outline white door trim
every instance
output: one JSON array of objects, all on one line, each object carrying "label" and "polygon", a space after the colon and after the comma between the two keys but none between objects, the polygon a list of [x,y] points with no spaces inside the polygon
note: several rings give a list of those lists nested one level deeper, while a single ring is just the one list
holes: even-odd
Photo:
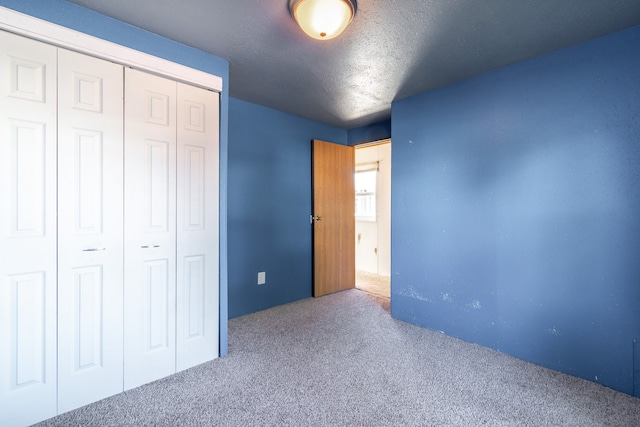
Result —
[{"label": "white door trim", "polygon": [[220,92],[223,86],[222,78],[211,74],[176,63],[101,39],[43,20],[0,6],[0,29],[71,50],[114,62],[130,67],[193,85]]}]

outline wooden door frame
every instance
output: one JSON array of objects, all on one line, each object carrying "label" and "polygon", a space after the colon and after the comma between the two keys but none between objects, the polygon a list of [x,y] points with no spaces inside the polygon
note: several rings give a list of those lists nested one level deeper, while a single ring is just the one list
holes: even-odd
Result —
[{"label": "wooden door frame", "polygon": [[[384,138],[370,141],[362,142],[351,144],[354,150],[371,147],[384,145],[388,144],[391,145],[392,141],[391,137],[387,137],[389,138]],[[391,236],[389,236],[389,267],[391,267]],[[389,232],[391,228],[391,224],[389,224]],[[357,256],[357,248],[354,255]],[[391,287],[391,276],[389,280]],[[388,197],[391,198],[391,191]],[[356,221],[355,216],[354,218],[354,224]],[[389,176],[389,180],[391,180],[391,176]],[[390,206],[391,204],[391,200],[389,200]],[[389,299],[391,299],[391,291],[390,295]],[[390,223],[392,218],[389,218]],[[354,154],[354,160],[355,158],[355,152]],[[354,268],[355,266],[355,260],[354,262]]]}]

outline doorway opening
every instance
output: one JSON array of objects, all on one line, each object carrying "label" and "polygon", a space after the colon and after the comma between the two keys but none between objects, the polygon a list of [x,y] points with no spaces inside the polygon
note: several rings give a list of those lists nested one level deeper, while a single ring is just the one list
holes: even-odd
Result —
[{"label": "doorway opening", "polygon": [[355,145],[355,174],[354,178],[356,205],[355,220],[355,233],[356,237],[355,248],[356,288],[365,292],[379,303],[385,310],[390,311],[390,267],[391,185],[391,139],[387,139],[368,143]]}]

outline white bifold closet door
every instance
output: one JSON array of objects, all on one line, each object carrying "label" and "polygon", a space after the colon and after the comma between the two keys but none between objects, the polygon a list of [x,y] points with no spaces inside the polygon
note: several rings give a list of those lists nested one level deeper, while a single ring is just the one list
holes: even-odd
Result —
[{"label": "white bifold closet door", "polygon": [[125,71],[125,275],[124,389],[129,389],[175,373],[176,341],[176,139],[176,82],[128,68]]},{"label": "white bifold closet door", "polygon": [[177,133],[177,201],[177,356],[176,365],[178,372],[217,357],[219,337],[219,275],[219,214],[219,97],[218,93],[179,83],[177,87],[178,112]]},{"label": "white bifold closet door", "polygon": [[56,415],[56,248],[56,48],[45,44],[0,31],[0,419],[4,425],[29,424]]},{"label": "white bifold closet door", "polygon": [[123,391],[123,113],[123,66],[59,48],[58,59],[58,283],[58,412],[65,412]]},{"label": "white bifold closet door", "polygon": [[219,204],[219,94],[130,69],[125,69],[125,336],[124,387],[129,389],[218,357],[219,269]]}]

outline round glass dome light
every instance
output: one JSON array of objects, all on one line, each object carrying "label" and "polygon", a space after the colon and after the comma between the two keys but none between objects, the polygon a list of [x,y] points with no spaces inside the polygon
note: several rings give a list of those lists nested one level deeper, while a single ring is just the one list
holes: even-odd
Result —
[{"label": "round glass dome light", "polygon": [[289,4],[290,12],[303,31],[312,38],[320,40],[328,40],[334,38],[342,33],[351,21],[355,13],[356,7],[355,0],[290,0]]}]

